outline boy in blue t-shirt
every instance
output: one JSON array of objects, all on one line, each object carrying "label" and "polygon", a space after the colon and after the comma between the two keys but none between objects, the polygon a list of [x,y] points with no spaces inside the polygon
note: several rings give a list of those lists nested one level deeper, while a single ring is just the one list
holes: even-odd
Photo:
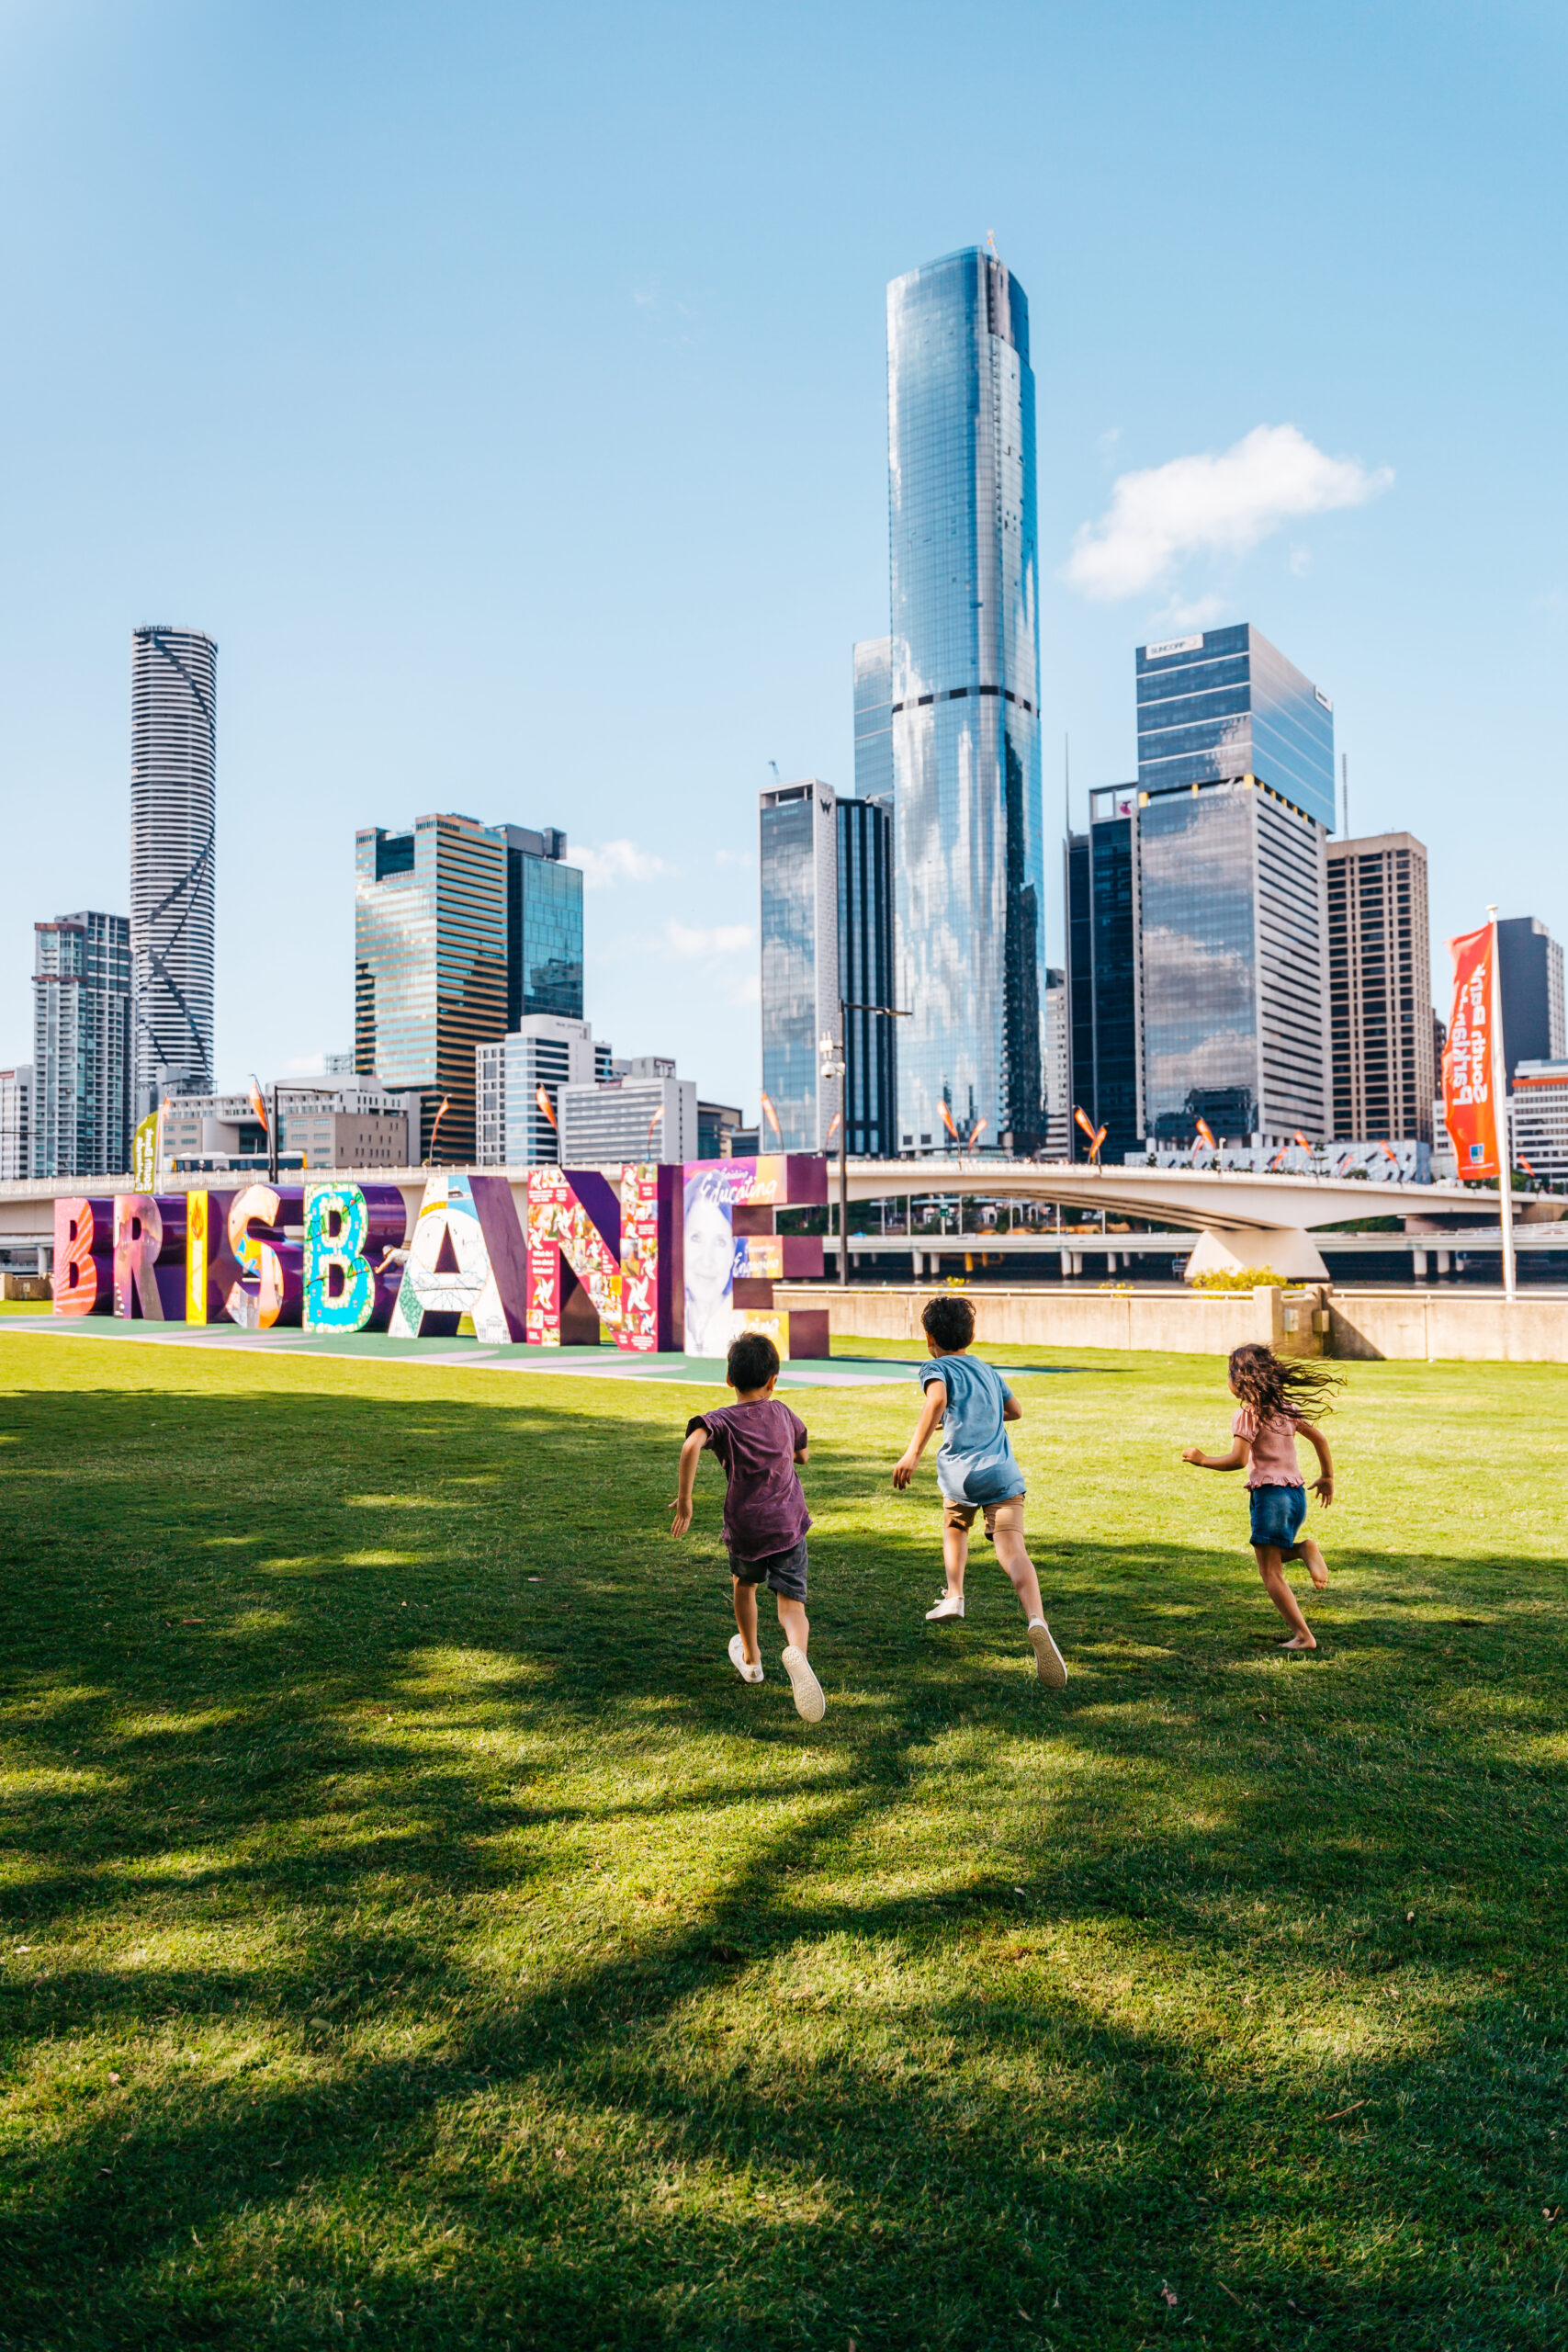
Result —
[{"label": "boy in blue t-shirt", "polygon": [[1067,1681],[1067,1670],[1044,1621],[1038,1582],[1023,1540],[1024,1480],[1005,1425],[1021,1418],[1021,1408],[996,1369],[966,1354],[976,1332],[974,1310],[968,1299],[950,1294],[929,1300],[921,1317],[932,1363],[919,1372],[925,1402],[914,1436],[892,1475],[896,1488],[907,1488],[939,1420],[944,1430],[936,1466],[943,1505],[943,1546],[946,1589],[927,1614],[928,1623],[964,1617],[964,1583],[970,1528],[978,1511],[984,1511],[985,1532],[1019,1597],[1041,1682],[1058,1690]]}]

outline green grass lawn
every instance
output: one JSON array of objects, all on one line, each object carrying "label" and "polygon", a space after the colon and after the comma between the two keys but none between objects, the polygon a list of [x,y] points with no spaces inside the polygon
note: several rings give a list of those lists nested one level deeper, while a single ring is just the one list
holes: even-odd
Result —
[{"label": "green grass lawn", "polygon": [[1071,1684],[1040,1689],[1006,1582],[978,1546],[966,1625],[922,1623],[941,1577],[932,1473],[900,1498],[887,1480],[916,1409],[906,1387],[809,1395],[813,1651],[829,1708],[815,1730],[794,1715],[769,1619],[761,1689],[735,1678],[712,1458],[684,1546],[665,1533],[683,1419],[714,1393],[507,1374],[246,1359],[0,1333],[0,2346],[782,2347],[1506,2346],[1568,2345],[1564,2078],[1564,1372],[1550,1367],[1356,1364],[1334,1423],[1342,1499],[1320,1528],[1333,1571],[1314,1658],[1285,1658],[1249,1557],[1240,1484],[1180,1467],[1181,1443],[1224,1444],[1230,1414],[1217,1360],[994,1351],[1055,1371],[1019,1380],[1033,1550]]}]

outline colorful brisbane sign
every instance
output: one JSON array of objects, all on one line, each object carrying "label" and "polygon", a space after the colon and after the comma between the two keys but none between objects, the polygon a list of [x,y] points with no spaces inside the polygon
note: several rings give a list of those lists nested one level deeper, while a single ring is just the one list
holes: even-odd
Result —
[{"label": "colorful brisbane sign", "polygon": [[409,1232],[408,1205],[399,1186],[324,1179],[294,1189],[256,1182],[234,1190],[63,1198],[55,1203],[54,1312],[62,1317],[96,1314],[203,1325],[227,1320],[250,1332],[291,1327],[320,1334],[386,1331],[402,1337],[454,1336],[467,1316],[479,1341],[549,1347],[610,1342],[626,1351],[719,1356],[740,1329],[767,1329],[786,1357],[827,1355],[827,1313],[774,1311],[773,1281],[823,1272],[821,1238],[776,1233],[775,1209],[826,1202],[826,1161],[815,1156],[674,1164],[643,1163],[594,1170],[531,1169],[525,1182],[475,1171],[432,1171]]}]

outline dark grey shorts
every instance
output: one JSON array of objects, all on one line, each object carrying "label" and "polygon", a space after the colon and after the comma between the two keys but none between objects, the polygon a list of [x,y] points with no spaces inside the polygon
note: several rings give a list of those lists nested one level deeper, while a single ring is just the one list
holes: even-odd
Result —
[{"label": "dark grey shorts", "polygon": [[754,1560],[743,1560],[731,1554],[730,1565],[733,1577],[739,1582],[753,1585],[766,1584],[776,1595],[803,1602],[807,1600],[808,1558],[807,1543],[804,1538],[788,1550]]}]

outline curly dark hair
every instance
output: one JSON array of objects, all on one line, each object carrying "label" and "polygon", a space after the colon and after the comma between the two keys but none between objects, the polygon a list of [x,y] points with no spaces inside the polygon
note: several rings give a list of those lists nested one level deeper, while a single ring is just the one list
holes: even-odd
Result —
[{"label": "curly dark hair", "polygon": [[921,1321],[923,1329],[944,1351],[956,1352],[968,1347],[974,1341],[976,1323],[975,1310],[969,1300],[958,1295],[945,1293],[929,1300],[922,1311]]},{"label": "curly dark hair", "polygon": [[1281,1359],[1262,1343],[1248,1343],[1232,1351],[1227,1368],[1236,1396],[1263,1420],[1282,1413],[1297,1419],[1315,1419],[1333,1409],[1333,1396],[1343,1385],[1343,1374],[1318,1363],[1299,1359]]},{"label": "curly dark hair", "polygon": [[773,1341],[763,1332],[748,1330],[732,1340],[728,1351],[727,1373],[728,1383],[739,1393],[750,1393],[763,1388],[781,1370],[781,1360]]}]

